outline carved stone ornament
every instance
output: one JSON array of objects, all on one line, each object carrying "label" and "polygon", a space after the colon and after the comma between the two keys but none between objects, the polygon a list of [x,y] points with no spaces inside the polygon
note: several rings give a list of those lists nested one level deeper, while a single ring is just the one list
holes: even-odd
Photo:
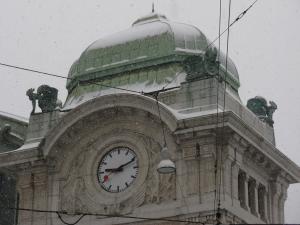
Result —
[{"label": "carved stone ornament", "polygon": [[[76,211],[111,214],[119,213],[124,214],[131,213],[135,209],[146,204],[159,204],[165,201],[173,201],[176,197],[176,175],[159,175],[156,170],[159,159],[159,153],[161,149],[161,135],[157,131],[157,127],[160,127],[159,121],[151,120],[148,113],[141,111],[133,113],[133,109],[125,107],[120,108],[116,108],[93,112],[88,116],[79,120],[75,123],[63,134],[60,137],[49,155],[57,159],[56,167],[52,170],[58,176],[59,209],[64,210],[71,213]],[[103,189],[99,183],[97,173],[101,159],[112,149],[121,146],[127,147],[133,150],[137,156],[139,163],[139,172],[137,178],[130,188],[118,193],[110,193]],[[168,144],[171,146],[176,144],[168,139]],[[166,129],[166,134],[169,138],[170,132]],[[91,124],[93,120],[93,126],[86,126]]]},{"label": "carved stone ornament", "polygon": [[7,143],[16,147],[16,148],[19,147],[24,144],[24,138],[23,138],[17,134],[13,133],[10,124],[5,124],[4,126],[0,127],[0,141]]},{"label": "carved stone ornament", "polygon": [[259,119],[265,122],[271,126],[273,126],[274,123],[273,119],[273,115],[277,107],[276,103],[272,101],[269,101],[270,105],[268,106],[266,99],[260,96],[255,96],[257,97],[252,98],[247,101],[247,108],[251,110],[253,113],[259,117]]},{"label": "carved stone ornament", "polygon": [[217,53],[217,49],[215,48],[209,48],[205,53],[203,56],[199,55],[198,56],[194,55],[189,57],[183,62],[184,64],[184,68],[187,73],[187,80],[190,81],[198,79],[204,77],[217,75],[218,71]]},{"label": "carved stone ornament", "polygon": [[51,87],[47,85],[42,85],[37,89],[37,93],[34,93],[34,88],[31,88],[27,90],[26,95],[30,98],[28,99],[32,102],[32,106],[33,108],[31,114],[35,113],[36,103],[36,101],[38,101],[38,105],[41,109],[43,113],[45,112],[49,112],[53,111],[56,107],[62,107],[62,103],[61,101],[57,99],[58,90],[55,88]]},{"label": "carved stone ornament", "polygon": [[158,174],[156,170],[156,165],[158,164],[159,158],[159,150],[153,140],[149,138],[144,138],[144,140],[147,146],[149,146],[149,157],[151,164],[150,170],[147,179],[147,184],[145,196],[145,204],[150,203],[154,203],[158,204],[164,201],[176,200],[176,178],[175,174]]}]

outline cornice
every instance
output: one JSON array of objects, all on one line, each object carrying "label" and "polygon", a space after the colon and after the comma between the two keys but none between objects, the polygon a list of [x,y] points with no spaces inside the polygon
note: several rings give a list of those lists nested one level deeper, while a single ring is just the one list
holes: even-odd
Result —
[{"label": "cornice", "polygon": [[[271,143],[255,130],[244,122],[244,121],[231,111],[224,113],[224,126],[228,129],[234,132],[232,138],[235,138],[230,141],[238,141],[244,148],[245,156],[249,158],[258,165],[262,166],[272,172],[273,176],[277,176],[279,172],[285,174],[289,182],[289,183],[293,183],[300,182],[300,167],[296,164],[281,152]],[[216,114],[210,114],[208,115],[191,118],[183,119],[177,122],[181,125],[176,131],[175,134],[179,135],[182,138],[191,136],[187,133],[195,133],[196,130],[215,130],[216,126]]]}]

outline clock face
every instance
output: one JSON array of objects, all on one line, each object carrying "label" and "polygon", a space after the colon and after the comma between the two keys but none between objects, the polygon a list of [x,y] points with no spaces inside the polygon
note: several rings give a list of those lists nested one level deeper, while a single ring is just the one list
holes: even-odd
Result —
[{"label": "clock face", "polygon": [[112,193],[116,193],[121,192],[125,190],[133,183],[137,176],[139,167],[138,160],[137,156],[134,151],[129,148],[125,147],[116,147],[111,150],[104,155],[99,164],[98,170],[97,172],[98,180],[102,188],[107,191]]}]

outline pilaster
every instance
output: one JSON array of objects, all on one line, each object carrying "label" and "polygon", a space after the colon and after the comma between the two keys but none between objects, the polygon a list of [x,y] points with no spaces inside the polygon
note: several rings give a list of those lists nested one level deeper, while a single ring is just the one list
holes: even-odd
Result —
[{"label": "pilaster", "polygon": [[280,223],[280,219],[279,212],[280,212],[279,207],[279,200],[281,192],[281,184],[276,181],[272,181],[270,184],[271,194],[270,192],[271,202],[271,212],[272,216],[271,221],[273,223]]}]

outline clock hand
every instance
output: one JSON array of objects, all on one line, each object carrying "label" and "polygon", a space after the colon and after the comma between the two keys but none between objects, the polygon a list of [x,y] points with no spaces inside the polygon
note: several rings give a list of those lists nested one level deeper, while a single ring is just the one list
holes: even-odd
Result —
[{"label": "clock hand", "polygon": [[123,169],[123,167],[124,167],[131,163],[135,160],[135,157],[133,157],[130,161],[124,164],[119,166],[117,169]]},{"label": "clock hand", "polygon": [[111,168],[105,169],[105,172],[120,172],[124,169],[117,167],[119,168]]}]

